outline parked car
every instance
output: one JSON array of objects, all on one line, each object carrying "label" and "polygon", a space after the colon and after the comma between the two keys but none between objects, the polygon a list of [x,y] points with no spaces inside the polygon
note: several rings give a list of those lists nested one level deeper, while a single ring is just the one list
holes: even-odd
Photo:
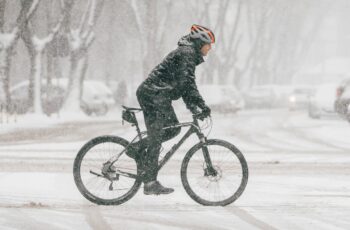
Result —
[{"label": "parked car", "polygon": [[334,103],[336,99],[335,90],[338,86],[335,84],[326,84],[316,87],[314,93],[309,98],[308,113],[309,117],[313,118],[314,119],[318,119],[324,116],[333,115],[337,114],[336,113],[334,107]]},{"label": "parked car", "polygon": [[[33,102],[29,100],[29,90],[28,92],[29,81],[23,81],[10,89],[11,99],[10,112],[14,113],[23,114],[28,112],[33,106]],[[43,84],[41,88],[41,96],[43,112],[49,115],[58,111],[61,107],[63,102],[64,96],[64,90],[58,86],[50,85],[50,86]]]},{"label": "parked car", "polygon": [[86,114],[91,115],[91,114],[102,115],[106,114],[108,111],[115,103],[112,92],[107,85],[100,81],[92,80],[86,80],[85,82],[84,80],[84,85],[82,97],[81,102],[81,107]]},{"label": "parked car", "polygon": [[244,93],[244,99],[247,108],[271,108],[275,106],[276,101],[277,97],[274,91],[271,87],[267,86],[255,86],[250,89]]},{"label": "parked car", "polygon": [[238,90],[232,85],[199,85],[198,88],[204,99],[208,105],[213,111],[217,111],[225,113],[228,112],[236,113],[238,111],[244,108],[244,102],[243,98]]},{"label": "parked car", "polygon": [[[80,104],[83,111],[88,115],[96,114],[97,115],[104,115],[113,104],[114,106],[114,101],[113,96],[111,91],[104,83],[100,81],[86,80],[84,84],[82,96]],[[49,87],[44,80],[42,83],[41,92],[42,105],[44,113],[49,114],[55,113],[59,111],[63,104],[66,93],[67,83],[68,85],[68,79],[63,78],[61,79],[52,79],[52,83]],[[11,88],[11,108],[16,112],[20,114],[27,113],[29,109],[33,107],[33,102],[29,102],[29,93],[28,91],[29,81],[24,81]]]},{"label": "parked car", "polygon": [[314,89],[310,87],[301,86],[303,87],[298,87],[293,90],[289,97],[289,101],[288,106],[289,110],[303,109],[307,109],[309,104],[309,100],[310,96],[312,96],[314,92]]},{"label": "parked car", "polygon": [[345,117],[347,116],[349,112],[350,100],[350,79],[344,79],[339,85],[336,90],[336,99],[334,105],[335,111],[340,115],[343,117]]}]

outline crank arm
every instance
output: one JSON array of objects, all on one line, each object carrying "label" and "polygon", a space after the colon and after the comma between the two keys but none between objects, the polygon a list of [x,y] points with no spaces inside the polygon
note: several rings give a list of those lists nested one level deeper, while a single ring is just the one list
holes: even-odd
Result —
[{"label": "crank arm", "polygon": [[[137,175],[125,172],[118,170],[117,169],[115,173],[119,175],[135,179],[139,178],[138,177]],[[91,170],[90,169],[90,173],[99,177],[107,178],[104,175],[97,173]]]},{"label": "crank arm", "polygon": [[99,177],[106,177],[101,174],[99,174],[91,170],[90,169],[90,173]]}]

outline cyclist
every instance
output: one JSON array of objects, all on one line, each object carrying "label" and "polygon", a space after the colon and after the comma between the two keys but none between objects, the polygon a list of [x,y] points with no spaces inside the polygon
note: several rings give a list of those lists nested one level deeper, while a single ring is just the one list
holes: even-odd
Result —
[{"label": "cyclist", "polygon": [[174,191],[174,189],[162,186],[157,179],[157,169],[159,156],[162,142],[169,140],[179,134],[181,128],[179,127],[161,130],[164,127],[178,124],[179,122],[172,106],[172,100],[176,100],[182,97],[188,109],[193,113],[199,113],[198,106],[201,110],[203,117],[209,116],[211,111],[204,101],[197,88],[195,80],[195,68],[204,61],[203,56],[206,56],[211,48],[211,44],[215,42],[215,38],[213,32],[204,26],[196,25],[192,25],[190,34],[183,37],[179,40],[177,49],[169,53],[163,61],[152,70],[148,77],[138,88],[136,93],[138,101],[143,111],[146,126],[149,136],[131,145],[127,150],[127,155],[141,161],[145,174],[143,179],[144,185],[144,194],[148,195],[155,194],[168,194]]}]

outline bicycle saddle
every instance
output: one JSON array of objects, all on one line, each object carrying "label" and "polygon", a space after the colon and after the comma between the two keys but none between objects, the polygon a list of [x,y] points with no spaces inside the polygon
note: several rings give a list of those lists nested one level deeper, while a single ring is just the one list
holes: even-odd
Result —
[{"label": "bicycle saddle", "polygon": [[142,111],[142,109],[141,108],[137,108],[129,107],[122,105],[123,108],[128,111]]}]

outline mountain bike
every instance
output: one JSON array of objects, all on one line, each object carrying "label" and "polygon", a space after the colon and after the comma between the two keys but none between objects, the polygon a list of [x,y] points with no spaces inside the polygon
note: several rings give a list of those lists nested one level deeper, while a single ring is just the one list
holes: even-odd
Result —
[{"label": "mountain bike", "polygon": [[[164,166],[185,141],[189,137],[195,133],[199,139],[199,142],[189,149],[182,162],[180,174],[183,186],[188,195],[195,201],[202,205],[219,206],[224,206],[233,202],[239,198],[246,187],[248,179],[248,165],[242,153],[232,144],[226,141],[217,139],[207,139],[203,132],[204,127],[199,125],[198,119],[201,119],[201,114],[192,115],[193,122],[186,122],[163,128],[165,129],[177,127],[190,127],[184,135],[164,156],[159,162],[158,167],[158,172]],[[141,186],[144,173],[139,161],[127,156],[126,151],[128,145],[147,136],[147,131],[141,132],[139,126],[135,113],[143,111],[140,109],[123,106],[123,119],[130,123],[136,127],[137,134],[131,142],[117,136],[106,135],[97,137],[87,142],[80,150],[75,158],[73,170],[74,178],[76,184],[80,192],[85,198],[94,203],[101,205],[119,205],[131,199],[137,192]],[[212,127],[212,121],[210,117],[206,123],[206,128]]]}]

